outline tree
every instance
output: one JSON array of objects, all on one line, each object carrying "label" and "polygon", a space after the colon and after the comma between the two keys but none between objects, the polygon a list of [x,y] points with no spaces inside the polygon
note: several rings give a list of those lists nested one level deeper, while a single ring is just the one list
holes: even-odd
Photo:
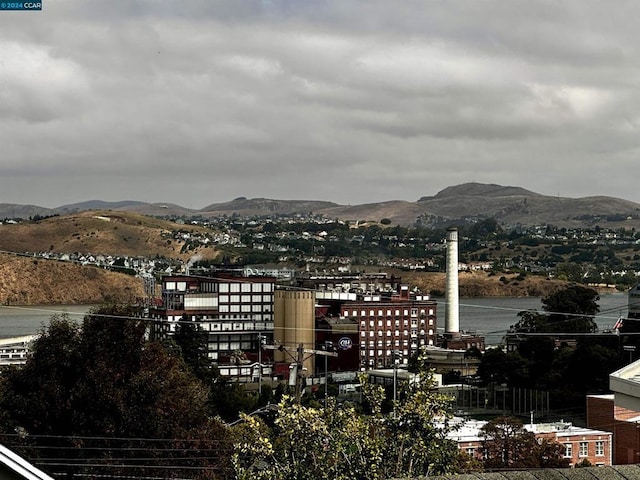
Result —
[{"label": "tree", "polygon": [[445,473],[456,468],[452,459],[457,458],[457,445],[445,437],[448,429],[446,422],[450,411],[450,399],[432,392],[432,376],[423,372],[422,380],[407,389],[405,399],[397,406],[394,413],[384,414],[382,410],[384,391],[382,387],[368,384],[365,375],[361,377],[362,389],[370,410],[367,414],[359,413],[353,405],[345,405],[338,409],[332,398],[328,408],[313,408],[295,404],[285,397],[276,408],[274,425],[271,430],[255,418],[244,416],[245,423],[236,431],[238,438],[237,448],[233,458],[237,479],[265,479],[269,478],[288,479],[369,479],[373,480]]},{"label": "tree", "polygon": [[552,331],[571,332],[584,332],[588,333],[597,331],[597,326],[593,318],[599,311],[599,307],[597,303],[599,296],[595,290],[576,284],[572,284],[549,295],[542,300],[543,308],[547,314],[549,325]]},{"label": "tree", "polygon": [[502,416],[490,421],[481,428],[480,433],[482,440],[482,454],[485,459],[484,464],[485,468],[495,469],[504,468],[535,468],[568,467],[570,461],[564,458],[564,447],[556,442],[545,439],[538,442],[533,433],[526,430],[522,422],[518,418]]},{"label": "tree", "polygon": [[591,333],[597,331],[597,325],[594,320],[594,316],[598,313],[599,307],[597,303],[599,296],[595,290],[575,284],[558,290],[542,299],[544,314],[533,310],[522,311],[518,313],[520,319],[513,328],[518,332],[544,332]]},{"label": "tree", "polygon": [[[78,325],[65,316],[56,317],[34,342],[26,366],[8,371],[4,376],[0,396],[1,430],[5,433],[18,430],[24,433],[22,447],[28,457],[67,457],[63,463],[77,465],[66,472],[99,475],[133,474],[129,464],[146,465],[134,471],[140,475],[158,474],[157,468],[166,468],[177,474],[185,464],[202,468],[200,478],[213,478],[228,467],[226,457],[208,459],[199,453],[215,444],[221,453],[230,448],[224,427],[207,415],[208,389],[189,372],[182,358],[173,350],[167,350],[161,343],[146,341],[146,323],[135,318],[135,310],[129,307],[109,306],[94,310]],[[81,465],[97,463],[110,465],[97,471]],[[154,456],[154,462],[142,462],[136,458]],[[196,444],[203,450],[193,449]]]},{"label": "tree", "polygon": [[211,384],[218,375],[217,370],[208,356],[208,333],[203,330],[198,323],[192,321],[184,315],[178,323],[172,339],[180,350],[180,354],[191,371],[195,376],[206,384]]}]

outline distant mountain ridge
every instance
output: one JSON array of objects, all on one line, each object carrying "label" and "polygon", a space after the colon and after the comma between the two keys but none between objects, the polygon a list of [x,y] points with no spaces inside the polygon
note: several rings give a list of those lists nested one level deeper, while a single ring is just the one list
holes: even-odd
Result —
[{"label": "distant mountain ridge", "polygon": [[433,197],[423,197],[418,200],[418,203],[431,199],[436,198],[442,199],[447,198],[465,196],[496,197],[519,196],[539,196],[541,195],[519,187],[503,186],[495,184],[484,184],[472,182],[448,187],[439,192]]},{"label": "distant mountain ridge", "polygon": [[614,197],[600,196],[573,198],[542,195],[520,187],[470,182],[445,188],[433,196],[424,196],[413,202],[396,200],[357,205],[341,205],[330,201],[308,200],[283,200],[239,197],[228,202],[210,204],[201,209],[191,209],[168,203],[149,203],[133,201],[109,202],[95,200],[49,209],[32,205],[0,204],[0,218],[28,218],[36,215],[44,216],[97,209],[118,210],[152,216],[199,216],[204,218],[235,214],[245,216],[289,215],[313,213],[344,220],[378,222],[384,218],[389,219],[392,224],[407,225],[421,224],[442,226],[448,222],[452,224],[492,217],[504,225],[532,225],[549,224],[568,227],[581,227],[607,224],[611,226],[640,227],[640,204]]}]

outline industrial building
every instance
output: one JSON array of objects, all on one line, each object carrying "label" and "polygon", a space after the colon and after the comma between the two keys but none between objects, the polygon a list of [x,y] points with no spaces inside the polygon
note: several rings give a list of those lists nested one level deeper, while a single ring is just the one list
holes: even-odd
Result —
[{"label": "industrial building", "polygon": [[[235,376],[254,376],[253,372],[255,365],[250,364],[256,360],[262,336],[268,342],[272,342],[274,326],[274,303],[275,277],[245,277],[227,274],[217,274],[211,277],[186,275],[168,276],[162,277],[162,290],[161,297],[149,311],[149,318],[161,320],[152,324],[151,338],[162,338],[175,332],[176,326],[183,321],[193,321],[208,334],[208,357],[220,365],[221,373],[225,373],[225,365],[233,369],[226,373]],[[242,372],[238,369],[243,364]]]}]

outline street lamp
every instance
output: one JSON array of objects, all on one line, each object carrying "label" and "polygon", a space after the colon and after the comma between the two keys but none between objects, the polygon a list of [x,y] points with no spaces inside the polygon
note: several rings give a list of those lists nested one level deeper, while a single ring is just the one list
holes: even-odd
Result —
[{"label": "street lamp", "polygon": [[[325,355],[325,386],[324,405],[325,409],[327,408],[328,388],[328,355]],[[334,342],[326,340],[324,344],[324,350],[327,351],[332,351],[333,349],[333,343]]]}]

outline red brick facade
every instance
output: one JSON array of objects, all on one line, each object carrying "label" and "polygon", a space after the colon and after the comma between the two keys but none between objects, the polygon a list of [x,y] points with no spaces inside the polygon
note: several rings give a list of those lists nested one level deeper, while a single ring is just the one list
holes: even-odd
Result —
[{"label": "red brick facade", "polygon": [[614,395],[596,395],[587,397],[587,425],[591,428],[596,428],[613,433],[614,442],[613,453],[613,464],[635,464],[640,462],[640,425],[636,422],[640,417],[640,413],[620,407],[614,405]]}]

